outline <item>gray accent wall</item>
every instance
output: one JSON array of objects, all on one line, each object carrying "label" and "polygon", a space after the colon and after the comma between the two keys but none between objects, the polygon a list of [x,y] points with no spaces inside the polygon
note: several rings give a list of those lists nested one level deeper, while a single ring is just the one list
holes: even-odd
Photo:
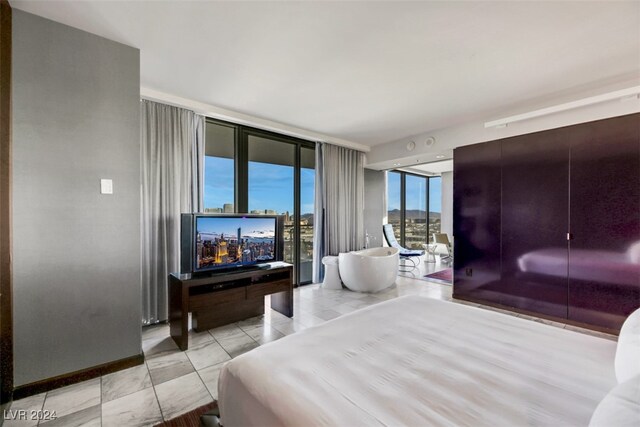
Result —
[{"label": "gray accent wall", "polygon": [[[15,387],[141,354],[140,217],[139,50],[30,14],[14,9],[13,24],[13,226]],[[100,195],[100,178],[113,179],[114,194]]]},{"label": "gray accent wall", "polygon": [[386,215],[386,191],[385,172],[365,169],[364,174],[364,189],[365,193],[364,210],[364,226],[365,230],[370,236],[370,247],[376,247],[383,246],[383,240],[382,227],[384,219]]}]

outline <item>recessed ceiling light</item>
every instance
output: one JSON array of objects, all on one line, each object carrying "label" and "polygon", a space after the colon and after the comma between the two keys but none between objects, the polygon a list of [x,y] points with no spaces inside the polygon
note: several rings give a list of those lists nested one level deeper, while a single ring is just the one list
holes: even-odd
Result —
[{"label": "recessed ceiling light", "polygon": [[398,166],[401,164],[397,163],[394,163],[393,166]]},{"label": "recessed ceiling light", "polygon": [[444,155],[437,155],[436,157],[437,159],[441,159],[445,157]]}]

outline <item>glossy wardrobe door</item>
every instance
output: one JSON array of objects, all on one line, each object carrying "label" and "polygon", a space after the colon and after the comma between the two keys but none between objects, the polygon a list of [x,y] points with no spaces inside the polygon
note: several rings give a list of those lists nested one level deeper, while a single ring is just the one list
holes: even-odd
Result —
[{"label": "glossy wardrobe door", "polygon": [[640,115],[636,114],[571,127],[570,227],[573,238],[570,242],[568,316],[570,320],[587,323],[618,332],[626,316],[640,305]]},{"label": "glossy wardrobe door", "polygon": [[502,140],[502,280],[499,288],[501,304],[543,314],[565,318],[567,313],[567,276],[568,244],[567,240],[568,222],[569,144],[566,132],[562,129],[541,132]]},{"label": "glossy wardrobe door", "polygon": [[486,143],[467,146],[456,149],[454,153],[454,248],[454,284],[453,293],[456,298],[467,298],[497,302],[492,286],[500,282],[500,198],[501,156],[500,140]]}]

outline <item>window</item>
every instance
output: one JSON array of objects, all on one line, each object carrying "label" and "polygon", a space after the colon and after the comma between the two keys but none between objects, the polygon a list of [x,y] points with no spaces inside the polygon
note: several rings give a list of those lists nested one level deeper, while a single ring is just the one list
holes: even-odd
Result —
[{"label": "window", "polygon": [[429,177],[391,170],[387,175],[387,222],[393,225],[395,235],[402,246],[413,249],[422,249],[422,245],[432,240],[432,233],[440,233],[441,210],[441,177]]},{"label": "window", "polygon": [[206,213],[235,213],[235,153],[236,130],[234,127],[212,122],[206,122],[206,137],[204,167],[204,209]]},{"label": "window", "polygon": [[285,242],[284,253],[284,262],[295,263],[294,252],[295,248],[294,241],[294,220],[295,216],[294,197],[295,145],[271,139],[249,135],[248,140],[248,190],[249,214],[285,215],[285,223],[284,238]]},{"label": "window", "polygon": [[428,241],[427,230],[427,178],[421,176],[405,174],[405,194],[404,227],[404,246],[411,249],[422,249],[422,245]]},{"label": "window", "polygon": [[300,283],[312,282],[313,239],[314,215],[315,193],[315,150],[313,149],[302,147],[300,156],[301,160],[300,165],[300,229]]},{"label": "window", "polygon": [[205,212],[214,213],[246,212],[256,214],[276,214],[285,216],[285,242],[284,255],[285,261],[294,264],[295,284],[310,283],[312,279],[314,190],[315,178],[315,143],[208,118],[206,126],[204,173],[204,202]]},{"label": "window", "polygon": [[401,173],[389,171],[387,175],[387,189],[388,193],[387,200],[387,222],[392,225],[397,238],[399,239],[400,234],[401,212]]}]

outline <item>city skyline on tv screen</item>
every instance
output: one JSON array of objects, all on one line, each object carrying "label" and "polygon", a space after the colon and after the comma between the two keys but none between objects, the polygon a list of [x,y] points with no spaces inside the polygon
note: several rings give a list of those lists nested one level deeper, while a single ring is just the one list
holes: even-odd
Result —
[{"label": "city skyline on tv screen", "polygon": [[196,217],[196,270],[241,265],[248,265],[275,260],[276,218],[219,217]]}]

